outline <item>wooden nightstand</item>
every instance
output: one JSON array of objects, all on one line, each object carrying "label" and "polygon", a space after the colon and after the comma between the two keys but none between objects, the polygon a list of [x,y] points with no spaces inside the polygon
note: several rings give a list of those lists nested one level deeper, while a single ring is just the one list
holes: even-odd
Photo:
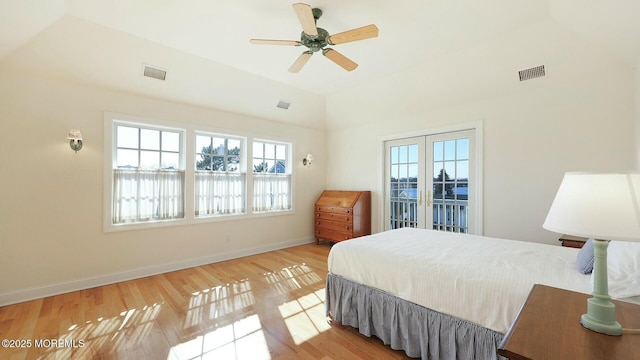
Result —
[{"label": "wooden nightstand", "polygon": [[562,244],[562,246],[567,247],[578,248],[582,248],[584,244],[587,240],[587,238],[580,237],[568,235],[562,235],[559,239],[559,240]]},{"label": "wooden nightstand", "polygon": [[[540,285],[534,285],[526,301],[499,347],[498,354],[509,359],[579,359],[583,360],[598,359],[640,359],[640,335],[623,334],[622,336],[609,336],[592,331],[580,325],[580,318],[587,310],[587,300],[591,295]],[[617,321],[625,328],[640,328],[640,306],[615,300]]]}]

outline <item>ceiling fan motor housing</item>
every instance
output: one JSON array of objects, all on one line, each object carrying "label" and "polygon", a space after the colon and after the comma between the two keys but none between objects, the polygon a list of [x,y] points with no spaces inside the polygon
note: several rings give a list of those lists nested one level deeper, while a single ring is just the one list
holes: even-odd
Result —
[{"label": "ceiling fan motor housing", "polygon": [[304,46],[310,49],[310,51],[315,52],[319,51],[323,48],[328,45],[326,38],[330,35],[326,30],[321,28],[317,28],[318,34],[317,36],[311,36],[302,31],[301,36],[301,41]]}]

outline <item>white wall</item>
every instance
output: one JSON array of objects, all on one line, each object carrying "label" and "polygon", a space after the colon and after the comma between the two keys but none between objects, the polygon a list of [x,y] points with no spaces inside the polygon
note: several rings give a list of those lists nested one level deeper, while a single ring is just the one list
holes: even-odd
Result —
[{"label": "white wall", "polygon": [[[65,291],[203,262],[207,262],[313,241],[313,203],[325,185],[325,132],[321,129],[307,128],[199,107],[134,95],[112,90],[63,81],[0,66],[0,153],[2,157],[2,173],[0,185],[0,304]],[[290,215],[143,230],[106,233],[102,232],[103,198],[103,111],[123,113],[153,119],[194,124],[292,140],[294,144],[294,168],[297,185],[295,195],[295,213]],[[65,134],[72,128],[81,129],[85,146],[76,155],[70,148]],[[302,168],[301,159],[308,153],[315,155],[312,168]]]},{"label": "white wall", "polygon": [[[558,236],[541,228],[564,172],[584,170],[629,170],[635,166],[634,76],[632,67],[617,61],[551,22],[547,22],[507,36],[495,44],[478,44],[477,48],[414,68],[401,70],[393,76],[378,79],[364,86],[338,93],[328,98],[328,187],[338,189],[373,189],[373,229],[381,230],[379,219],[382,203],[380,184],[381,162],[381,137],[458,123],[465,123],[482,120],[484,125],[484,235],[555,244]],[[547,65],[547,77],[518,82],[517,70],[541,64]]]}]

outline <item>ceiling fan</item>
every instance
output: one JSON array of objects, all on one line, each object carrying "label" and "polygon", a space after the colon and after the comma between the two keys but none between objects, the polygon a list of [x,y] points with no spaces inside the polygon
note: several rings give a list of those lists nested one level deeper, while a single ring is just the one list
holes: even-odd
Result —
[{"label": "ceiling fan", "polygon": [[290,40],[251,39],[249,43],[267,45],[304,46],[309,49],[304,51],[289,68],[289,72],[298,73],[310,58],[313,53],[321,51],[323,55],[349,72],[355,69],[359,65],[337,51],[326,46],[340,44],[372,38],[378,36],[378,28],[373,24],[331,35],[326,30],[316,26],[316,21],[322,16],[322,11],[307,4],[301,3],[295,3],[293,8],[302,26],[303,30],[300,41]]}]

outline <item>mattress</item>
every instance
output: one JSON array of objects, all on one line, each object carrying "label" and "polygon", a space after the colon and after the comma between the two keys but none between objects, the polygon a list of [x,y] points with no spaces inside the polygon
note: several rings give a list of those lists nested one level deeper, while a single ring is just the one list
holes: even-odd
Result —
[{"label": "mattress", "polygon": [[578,249],[535,243],[411,228],[402,228],[338,243],[332,247],[328,259],[329,272],[361,284],[372,287],[427,308],[471,322],[504,334],[512,323],[534,284],[541,284],[586,293],[592,293],[591,276],[580,274],[576,269],[576,260]]}]

